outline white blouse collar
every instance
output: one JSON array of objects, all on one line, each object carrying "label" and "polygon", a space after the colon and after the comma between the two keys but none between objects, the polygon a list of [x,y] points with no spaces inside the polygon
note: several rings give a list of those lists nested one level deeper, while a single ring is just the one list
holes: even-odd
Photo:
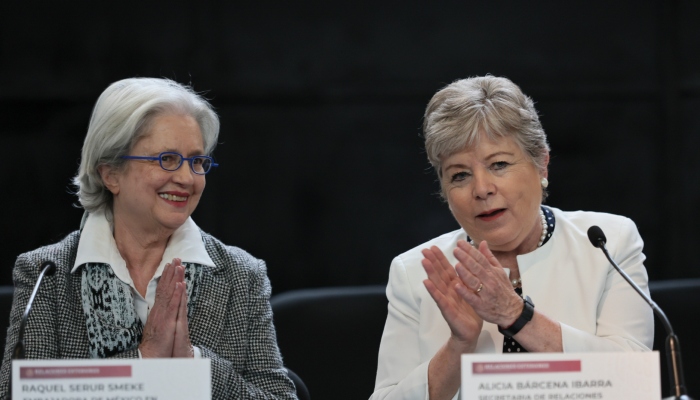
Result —
[{"label": "white blouse collar", "polygon": [[[71,272],[75,272],[78,267],[86,263],[102,263],[109,264],[117,277],[124,282],[131,281],[126,265],[117,248],[112,232],[112,228],[104,213],[89,214],[84,223],[79,241],[76,260]],[[190,217],[172,235],[168,243],[155,276],[160,276],[166,263],[171,262],[173,258],[178,257],[184,262],[194,263],[214,267],[214,263],[206,251],[199,228]]]}]

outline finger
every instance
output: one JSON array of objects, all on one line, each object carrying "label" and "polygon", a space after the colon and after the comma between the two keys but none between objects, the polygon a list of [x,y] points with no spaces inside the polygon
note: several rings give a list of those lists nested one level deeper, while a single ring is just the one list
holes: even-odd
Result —
[{"label": "finger", "polygon": [[169,272],[173,275],[168,278],[175,281],[177,281],[176,276],[176,272],[178,267],[183,265],[180,258],[173,258],[173,259],[170,264],[171,266],[171,272]]},{"label": "finger", "polygon": [[188,329],[187,322],[187,298],[186,285],[183,281],[183,283],[177,283],[178,287],[182,290],[182,294],[179,301],[178,306],[176,322],[176,335],[181,335],[186,333]]},{"label": "finger", "polygon": [[432,263],[436,264],[436,268],[439,262],[436,255],[435,255],[431,249],[422,249],[421,252],[425,259],[429,260]]},{"label": "finger", "polygon": [[443,282],[442,286],[437,286],[441,291],[447,295],[448,295],[451,290],[449,286],[458,278],[454,270],[454,268],[444,255],[440,249],[434,246],[427,251],[430,255],[431,263],[434,268],[435,273],[431,280],[434,282]]},{"label": "finger", "polygon": [[157,292],[157,296],[159,292],[167,298],[170,298],[174,289],[173,285],[174,281],[175,266],[171,263],[167,263],[158,281]]},{"label": "finger", "polygon": [[[144,357],[171,357],[176,328],[177,318],[177,313],[180,299],[178,290],[173,290],[174,296],[166,300],[162,293],[162,282],[159,282],[155,303],[153,307],[150,311],[143,332],[143,339],[139,347]],[[172,302],[173,298],[177,298],[178,302]]]},{"label": "finger", "polygon": [[162,274],[158,281],[156,289],[156,293],[154,305],[154,309],[159,306],[166,304],[172,296],[173,288],[171,287],[172,275],[172,268],[171,264],[166,264]]},{"label": "finger", "polygon": [[[475,259],[473,254],[458,247],[454,249],[453,253],[462,266],[464,266],[468,271],[479,279],[479,281],[483,281],[487,279],[487,275],[491,272],[489,265],[480,253],[479,255],[487,266],[485,266]],[[465,282],[469,288],[473,288],[474,282]],[[477,250],[473,249],[471,250],[475,251]]]},{"label": "finger", "polygon": [[480,286],[484,285],[484,281],[479,277],[475,275],[469,270],[462,265],[460,263],[456,268],[456,272],[464,286],[473,291],[478,291]]},{"label": "finger", "polygon": [[180,326],[181,328],[184,321],[184,328],[187,329],[187,304],[188,302],[187,287],[185,282],[180,283],[182,289],[182,293],[179,306],[177,319],[179,328]]},{"label": "finger", "polygon": [[173,279],[176,267],[182,265],[181,259],[179,258],[173,258],[171,262],[166,264],[166,268],[167,267],[169,266],[168,271],[164,270],[161,279],[165,278],[169,280]]},{"label": "finger", "polygon": [[[477,249],[473,247],[467,243],[463,241],[458,241],[457,245],[457,249],[455,249],[455,255],[461,262],[466,263],[465,260],[460,259],[457,255],[456,250],[459,250],[463,253],[459,253],[464,259],[469,258],[471,259],[482,268],[486,270],[491,265],[484,255]],[[481,247],[483,242],[485,247],[487,244],[483,240],[479,245]]]},{"label": "finger", "polygon": [[474,275],[468,269],[461,265],[457,265],[456,272],[462,282],[455,285],[455,293],[463,300],[476,309],[485,299],[480,295],[485,295],[486,283],[482,281]]},{"label": "finger", "polygon": [[453,267],[439,248],[434,247],[425,251],[430,254],[430,259],[423,259],[424,267],[432,284],[438,289],[447,301],[455,302],[459,297],[454,291],[454,284],[461,281]]},{"label": "finger", "polygon": [[177,284],[182,287],[183,293],[180,301],[177,319],[177,323],[175,333],[175,339],[173,343],[173,357],[191,357],[193,356],[191,344],[189,336],[187,313],[187,291],[186,284],[183,282]]},{"label": "finger", "polygon": [[455,317],[455,312],[453,308],[454,303],[440,291],[436,288],[432,281],[428,280],[423,280],[424,285],[431,296],[435,301],[438,307],[445,318],[448,322],[452,322]]},{"label": "finger", "polygon": [[184,269],[179,258],[174,258],[172,263],[167,263],[159,280],[156,292],[156,298],[162,298],[165,303],[169,302],[172,298],[175,287],[175,282],[184,282]]},{"label": "finger", "polygon": [[436,267],[437,263],[430,260],[426,258],[422,260],[422,264],[425,271],[428,276],[428,278],[436,288],[438,290],[443,293],[447,293],[447,285],[450,282],[445,282],[442,278]]},{"label": "finger", "polygon": [[479,246],[479,252],[484,256],[487,261],[492,267],[501,268],[501,266],[494,254],[493,254],[488,246],[488,244],[486,241],[482,241]]},{"label": "finger", "polygon": [[421,263],[429,278],[435,276],[437,276],[437,272],[435,267],[432,261],[427,258],[421,259]]},{"label": "finger", "polygon": [[467,303],[474,308],[475,311],[478,310],[483,300],[476,292],[472,290],[461,284],[455,284],[455,292]]},{"label": "finger", "polygon": [[169,282],[172,278],[172,277],[174,270],[174,266],[175,268],[174,262],[169,262],[171,263],[166,263],[166,265],[161,276],[161,280],[166,280],[164,281]]},{"label": "finger", "polygon": [[482,320],[468,304],[461,299],[458,300],[443,296],[434,286],[430,280],[424,280],[424,285],[435,301],[443,317],[447,323],[453,335],[462,340],[466,338],[475,339],[475,335],[477,336],[481,329]]},{"label": "finger", "polygon": [[173,260],[177,262],[176,274],[175,279],[178,282],[184,282],[184,274],[186,266],[182,263],[181,259],[177,258]]},{"label": "finger", "polygon": [[[490,250],[486,241],[483,241],[479,244],[478,249],[469,249],[470,253],[473,257],[471,262],[461,262],[466,267],[486,286],[493,290],[497,290],[498,286],[503,284],[504,280],[507,280],[507,274],[503,274],[503,267],[495,256]],[[505,286],[510,287],[510,284]]]},{"label": "finger", "polygon": [[184,265],[178,263],[178,264],[174,269],[174,274],[173,281],[176,282],[184,282],[184,273],[185,269]]},{"label": "finger", "polygon": [[173,329],[177,321],[178,312],[183,292],[183,288],[184,284],[180,282],[176,282],[173,294],[168,303],[167,308],[167,313],[166,318],[172,323]]},{"label": "finger", "polygon": [[454,268],[450,262],[441,250],[437,246],[431,247],[431,251],[440,264],[442,271],[446,276],[445,276],[448,280],[455,279],[457,276],[454,270]]},{"label": "finger", "polygon": [[427,257],[423,261],[424,268],[426,271],[430,280],[434,283],[441,292],[447,296],[451,295],[452,290],[450,287],[454,282],[459,279],[454,270],[454,268],[439,248],[434,246],[429,249],[423,250],[423,254]]}]

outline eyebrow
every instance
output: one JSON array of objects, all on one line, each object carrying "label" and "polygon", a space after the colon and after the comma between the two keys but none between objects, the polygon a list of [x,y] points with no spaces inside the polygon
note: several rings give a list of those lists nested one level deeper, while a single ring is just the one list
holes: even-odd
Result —
[{"label": "eyebrow", "polygon": [[[203,150],[199,149],[195,150],[195,151],[188,154],[183,154],[183,156],[189,158],[195,156],[202,156],[206,155]],[[173,149],[167,149],[154,154],[157,154],[155,155],[165,152],[169,152],[181,154],[180,151]]]},{"label": "eyebrow", "polygon": [[[505,155],[514,156],[514,152],[503,151],[499,151],[489,155],[484,159],[487,160],[487,161],[499,156]],[[451,164],[443,169],[446,173],[450,168],[462,168],[466,169],[467,168],[464,164],[458,163],[454,163],[456,164]]]},{"label": "eyebrow", "polygon": [[494,153],[485,158],[487,159],[485,160],[489,160],[495,157],[503,155],[508,155],[513,156],[514,154],[514,153],[506,151],[500,151],[495,153]]}]

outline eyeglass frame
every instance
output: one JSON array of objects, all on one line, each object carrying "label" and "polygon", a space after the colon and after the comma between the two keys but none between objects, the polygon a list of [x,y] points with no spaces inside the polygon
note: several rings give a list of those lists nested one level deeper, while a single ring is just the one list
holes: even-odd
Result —
[{"label": "eyeglass frame", "polygon": [[[168,151],[159,153],[157,156],[121,156],[120,159],[135,160],[143,160],[158,161],[161,168],[166,171],[173,172],[179,170],[182,165],[187,160],[192,172],[198,175],[205,175],[212,171],[212,168],[219,166],[212,157],[202,155],[190,157],[185,157],[181,154],[176,152]],[[180,164],[174,169],[167,169],[163,166],[162,162],[162,156],[169,154],[176,155],[180,157]],[[203,173],[196,172],[194,168],[193,162],[195,158],[201,158],[208,159],[211,163],[209,169]]]}]

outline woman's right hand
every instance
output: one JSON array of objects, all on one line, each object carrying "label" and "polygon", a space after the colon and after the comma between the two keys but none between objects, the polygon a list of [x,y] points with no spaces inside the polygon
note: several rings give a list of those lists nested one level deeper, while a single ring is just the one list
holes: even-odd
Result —
[{"label": "woman's right hand", "polygon": [[186,296],[184,278],[184,268],[180,259],[175,258],[172,263],[166,265],[157,286],[155,302],[149,314],[143,333],[143,338],[139,348],[142,358],[168,358],[173,356],[173,346],[177,324],[177,319],[181,304],[181,297]]},{"label": "woman's right hand", "polygon": [[451,331],[451,336],[447,346],[456,350],[459,354],[473,352],[483,325],[483,321],[472,308],[455,289],[455,285],[463,283],[457,275],[454,268],[438,247],[434,246],[429,249],[424,249],[422,253],[424,257],[422,264],[429,278],[424,281],[424,285],[438,306]]}]

